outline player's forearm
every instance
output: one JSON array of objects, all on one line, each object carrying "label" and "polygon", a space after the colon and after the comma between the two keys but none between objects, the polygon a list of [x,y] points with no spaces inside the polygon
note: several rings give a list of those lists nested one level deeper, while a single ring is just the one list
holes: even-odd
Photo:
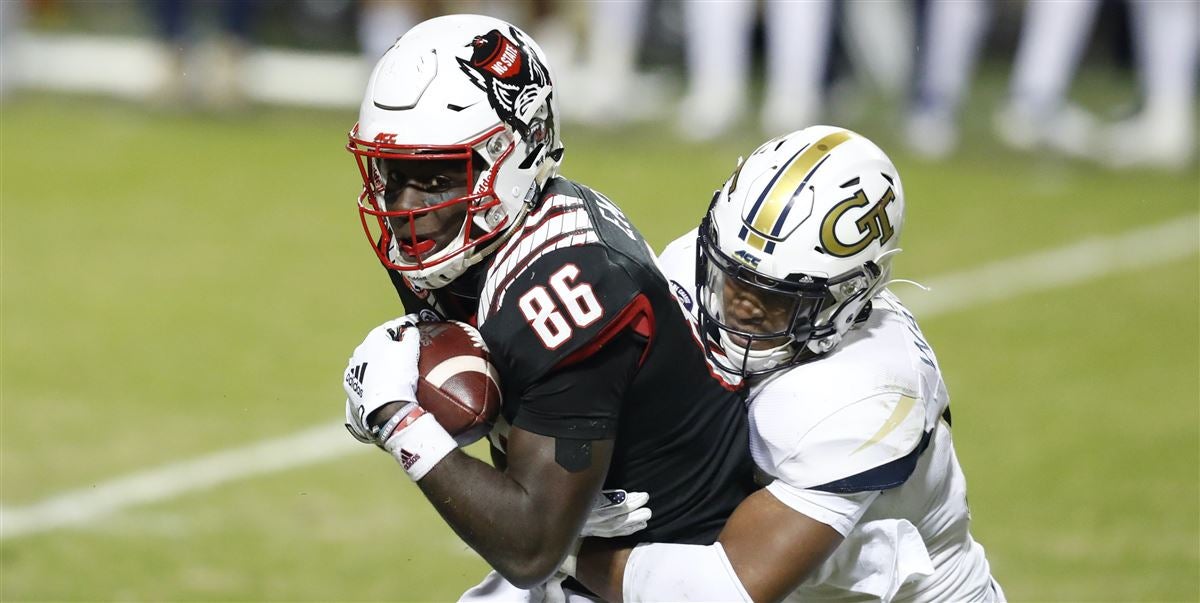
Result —
[{"label": "player's forearm", "polygon": [[602,541],[586,540],[578,555],[576,575],[581,582],[606,600],[633,603],[640,601],[742,600],[769,601],[782,600],[840,543],[840,535],[827,526],[791,510],[764,490],[744,501],[722,531],[719,543],[708,546],[657,543],[640,545],[631,550],[615,548]]},{"label": "player's forearm", "polygon": [[585,586],[602,599],[611,603],[621,603],[625,566],[632,548],[615,544],[608,539],[588,538],[583,541],[577,556],[575,577]]},{"label": "player's forearm", "polygon": [[502,575],[516,586],[527,588],[541,583],[551,576],[563,560],[580,526],[558,529],[523,487],[508,476],[485,463],[460,451],[456,451],[446,457],[418,482],[419,487],[456,534]]}]

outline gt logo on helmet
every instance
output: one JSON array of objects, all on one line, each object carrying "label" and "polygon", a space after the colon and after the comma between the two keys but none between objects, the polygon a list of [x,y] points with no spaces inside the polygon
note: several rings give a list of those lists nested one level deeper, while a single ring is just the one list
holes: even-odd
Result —
[{"label": "gt logo on helmet", "polygon": [[834,206],[823,220],[820,233],[820,241],[826,251],[836,257],[849,257],[863,250],[873,241],[878,239],[881,245],[887,242],[895,233],[887,212],[887,207],[895,198],[894,190],[890,187],[875,205],[854,222],[862,236],[859,240],[847,243],[838,239],[836,232],[836,225],[845,213],[851,209],[866,206],[869,202],[864,191],[860,189],[855,196],[845,200]]}]

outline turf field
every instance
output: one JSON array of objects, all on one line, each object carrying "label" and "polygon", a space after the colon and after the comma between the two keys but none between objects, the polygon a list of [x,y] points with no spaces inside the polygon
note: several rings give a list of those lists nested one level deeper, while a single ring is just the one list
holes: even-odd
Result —
[{"label": "turf field", "polygon": [[[358,174],[343,146],[352,114],[261,109],[235,117],[165,114],[107,101],[26,96],[0,108],[0,197],[2,306],[0,362],[0,600],[449,600],[483,576],[486,566],[451,533],[390,459],[339,434],[343,400],[339,379],[346,357],[369,328],[402,312],[361,233],[354,205]],[[896,287],[914,305],[945,372],[953,400],[956,446],[969,481],[975,535],[987,548],[994,572],[1014,601],[1196,601],[1200,596],[1200,415],[1197,231],[1200,173],[1108,172],[1083,164],[1009,152],[993,145],[978,119],[970,123],[977,140],[950,162],[929,165],[895,150],[909,208],[896,275],[939,284],[945,275],[978,275],[979,266],[1184,218],[1182,234],[1135,237],[1107,259],[1103,240],[1079,261],[1046,260],[942,292]],[[713,189],[759,141],[754,133],[723,144],[684,146],[654,127],[609,133],[567,128],[564,173],[609,194],[657,248],[696,223]],[[206,455],[272,441],[256,454]],[[898,149],[866,119],[859,131]],[[934,312],[938,295],[958,296]],[[991,299],[960,298],[987,289]],[[306,439],[285,439],[318,426]],[[221,481],[240,470],[255,474]]]}]

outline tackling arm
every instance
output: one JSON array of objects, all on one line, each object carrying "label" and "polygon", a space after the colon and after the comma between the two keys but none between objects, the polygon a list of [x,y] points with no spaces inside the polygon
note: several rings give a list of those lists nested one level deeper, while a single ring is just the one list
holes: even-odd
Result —
[{"label": "tackling arm", "polygon": [[[916,411],[915,400],[894,392],[869,396],[855,403],[839,405],[833,414],[816,415],[820,428],[802,430],[803,422],[756,422],[756,434],[767,446],[761,462],[780,478],[741,502],[719,536],[720,553],[697,558],[688,565],[673,562],[664,545],[639,545],[623,563],[604,550],[593,560],[588,546],[579,557],[577,566],[583,583],[609,597],[623,594],[626,600],[712,598],[740,586],[756,601],[780,599],[793,590],[829,556],[882,492],[905,483],[929,441],[929,432],[921,432],[925,413]],[[769,398],[761,391],[752,412],[762,411],[765,404],[788,404],[796,398],[791,394]],[[723,579],[702,591],[687,582],[698,578],[707,581]],[[805,436],[797,443],[786,436],[799,431]]]},{"label": "tackling arm", "polygon": [[720,541],[737,576],[755,601],[778,601],[797,587],[842,542],[842,535],[829,526],[794,510],[775,497],[770,491],[763,489],[746,499],[737,509],[721,533]]},{"label": "tackling arm", "polygon": [[634,549],[619,549],[591,539],[586,541],[578,557],[577,571],[580,582],[609,601],[745,599],[748,595],[753,601],[777,601],[789,594],[840,544],[843,536],[831,527],[790,508],[764,488],[748,498],[737,508],[721,533],[718,543],[710,546],[663,544],[643,544]]}]

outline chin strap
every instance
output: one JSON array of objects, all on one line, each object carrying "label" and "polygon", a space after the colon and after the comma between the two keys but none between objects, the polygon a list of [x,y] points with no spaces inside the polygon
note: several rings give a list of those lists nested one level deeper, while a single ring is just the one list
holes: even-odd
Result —
[{"label": "chin strap", "polygon": [[[913,285],[926,292],[930,291],[932,289],[916,281],[905,279],[891,279],[879,285],[878,290],[881,290],[887,287],[893,283],[901,283]],[[888,256],[899,253],[904,250],[901,248],[896,248],[881,254],[875,261],[876,264],[881,264],[881,261]]]},{"label": "chin strap", "polygon": [[893,283],[900,283],[912,285],[917,287],[922,290],[928,292],[933,290],[931,288],[920,283],[912,280],[904,279],[892,279],[884,283],[883,287],[887,287]]}]

